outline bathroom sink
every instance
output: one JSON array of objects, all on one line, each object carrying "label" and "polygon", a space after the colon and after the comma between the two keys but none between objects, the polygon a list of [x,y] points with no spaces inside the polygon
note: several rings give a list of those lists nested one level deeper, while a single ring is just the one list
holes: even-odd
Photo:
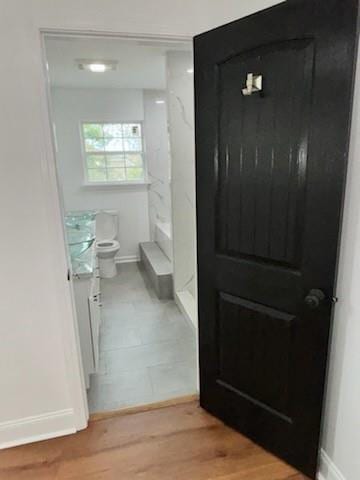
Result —
[{"label": "bathroom sink", "polygon": [[69,243],[70,254],[72,259],[77,259],[85,252],[90,248],[93,243],[95,239],[91,238],[92,239],[82,241],[77,243]]},{"label": "bathroom sink", "polygon": [[96,216],[96,212],[70,212],[66,215],[65,220],[66,227],[75,228],[79,230],[89,226],[92,225],[95,220]]},{"label": "bathroom sink", "polygon": [[86,226],[76,227],[78,226],[71,226],[67,225],[67,230],[66,228],[67,234],[68,244],[73,245],[92,240],[94,237],[93,231],[89,228]]},{"label": "bathroom sink", "polygon": [[79,257],[91,247],[95,239],[94,226],[94,222],[96,214],[92,212],[88,212],[80,213],[70,212],[65,219],[67,237],[70,253],[72,259],[79,259]]},{"label": "bathroom sink", "polygon": [[95,239],[95,236],[92,229],[91,230],[88,226],[76,224],[71,226],[67,225],[67,235],[68,243],[70,250],[71,257],[75,259],[77,258],[89,248],[90,248],[93,243]]}]

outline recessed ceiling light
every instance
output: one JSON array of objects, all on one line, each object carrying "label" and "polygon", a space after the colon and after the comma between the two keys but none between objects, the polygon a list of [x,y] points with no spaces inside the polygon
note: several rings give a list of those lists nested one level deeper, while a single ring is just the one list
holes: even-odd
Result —
[{"label": "recessed ceiling light", "polygon": [[91,72],[97,73],[101,73],[105,72],[107,68],[105,64],[99,63],[92,63],[94,64],[89,64],[88,67]]},{"label": "recessed ceiling light", "polygon": [[165,100],[163,100],[159,99],[158,101],[157,99],[155,103],[158,104],[165,104]]},{"label": "recessed ceiling light", "polygon": [[118,61],[86,60],[76,60],[77,65],[80,70],[87,70],[93,73],[103,73],[107,71],[114,70],[116,69]]},{"label": "recessed ceiling light", "polygon": [[194,73],[194,69],[193,68],[189,68],[188,70],[187,68],[187,73],[192,74]]}]

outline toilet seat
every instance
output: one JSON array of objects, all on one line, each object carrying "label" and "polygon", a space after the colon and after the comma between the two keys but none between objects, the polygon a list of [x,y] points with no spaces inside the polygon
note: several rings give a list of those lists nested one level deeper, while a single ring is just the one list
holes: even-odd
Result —
[{"label": "toilet seat", "polygon": [[96,254],[98,258],[99,274],[101,278],[112,278],[117,275],[116,256],[120,249],[120,242],[117,240],[119,219],[117,210],[108,210],[106,211],[99,211],[96,216]]},{"label": "toilet seat", "polygon": [[114,240],[103,240],[96,242],[96,248],[97,252],[101,253],[101,252],[105,253],[109,253],[119,249],[120,245],[118,241]]}]

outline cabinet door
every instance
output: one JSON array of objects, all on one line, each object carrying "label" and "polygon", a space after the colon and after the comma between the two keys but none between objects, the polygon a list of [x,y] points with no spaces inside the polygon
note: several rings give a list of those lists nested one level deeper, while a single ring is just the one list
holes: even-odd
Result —
[{"label": "cabinet door", "polygon": [[[98,269],[96,267],[94,274],[94,275],[91,281],[91,287],[90,294],[93,298],[97,298],[97,302],[100,307],[101,303],[101,293],[100,278]],[[101,323],[101,316],[100,314],[99,321],[99,326]]]},{"label": "cabinet door", "polygon": [[99,361],[99,342],[100,320],[100,311],[99,296],[90,296],[88,300],[89,300],[89,304],[90,322],[92,341],[92,345],[94,360],[95,372],[98,371]]}]

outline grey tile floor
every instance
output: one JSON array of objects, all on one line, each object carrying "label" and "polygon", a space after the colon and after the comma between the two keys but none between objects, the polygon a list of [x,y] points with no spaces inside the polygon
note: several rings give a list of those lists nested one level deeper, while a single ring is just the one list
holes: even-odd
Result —
[{"label": "grey tile floor", "polygon": [[90,412],[106,411],[125,407],[145,404],[165,400],[179,396],[196,393],[196,345],[195,334],[173,301],[158,300],[143,270],[135,263],[118,265],[118,274],[114,279],[101,279],[102,301],[102,324],[100,332],[100,365],[98,373],[92,375],[88,398]]}]

